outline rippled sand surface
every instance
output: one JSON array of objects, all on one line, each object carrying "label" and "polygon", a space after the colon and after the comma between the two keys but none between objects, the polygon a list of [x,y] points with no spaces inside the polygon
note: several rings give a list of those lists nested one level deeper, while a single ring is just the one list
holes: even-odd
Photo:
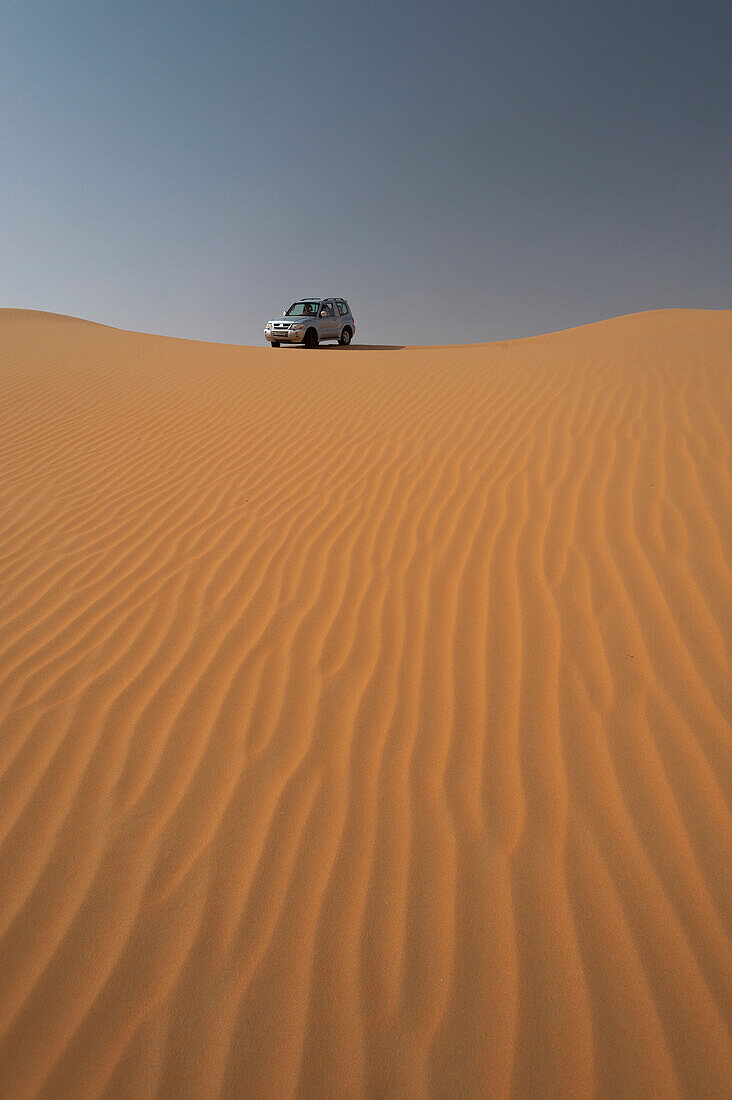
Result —
[{"label": "rippled sand surface", "polygon": [[540,338],[499,344],[390,350],[250,349],[142,336],[53,315],[5,310],[0,313],[0,1089],[2,1098],[173,1097],[725,1097],[731,1095],[732,631],[732,312],[676,311],[634,315]]}]

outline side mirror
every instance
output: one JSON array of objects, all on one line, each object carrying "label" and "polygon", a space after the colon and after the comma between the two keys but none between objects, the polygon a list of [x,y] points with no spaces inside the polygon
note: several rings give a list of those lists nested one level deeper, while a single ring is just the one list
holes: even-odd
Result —
[{"label": "side mirror", "polygon": [[326,317],[327,315],[327,311],[325,310],[321,310],[320,315],[320,317]]},{"label": "side mirror", "polygon": [[282,314],[283,317],[287,316],[287,312],[285,309]]}]

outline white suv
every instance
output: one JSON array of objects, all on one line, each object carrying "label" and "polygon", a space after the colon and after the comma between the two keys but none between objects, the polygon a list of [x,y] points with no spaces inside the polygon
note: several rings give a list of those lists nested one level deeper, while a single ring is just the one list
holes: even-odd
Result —
[{"label": "white suv", "polygon": [[334,340],[345,347],[351,343],[355,330],[355,322],[347,301],[342,298],[306,298],[295,302],[283,314],[283,319],[274,319],[267,322],[264,332],[265,337],[272,347],[279,347],[281,343],[301,344],[309,348],[316,348],[321,341]]}]

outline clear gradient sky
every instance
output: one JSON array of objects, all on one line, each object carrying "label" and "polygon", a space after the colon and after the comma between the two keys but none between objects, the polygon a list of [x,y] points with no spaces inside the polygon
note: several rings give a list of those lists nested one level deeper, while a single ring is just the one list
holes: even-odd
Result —
[{"label": "clear gradient sky", "polygon": [[629,312],[666,307],[730,308],[732,304],[732,5],[729,1],[523,0],[390,3],[188,0],[0,0],[0,304],[67,313],[126,328],[225,342],[261,344],[263,323],[301,294],[346,295],[358,322],[357,342],[434,343],[477,342],[537,334]]}]

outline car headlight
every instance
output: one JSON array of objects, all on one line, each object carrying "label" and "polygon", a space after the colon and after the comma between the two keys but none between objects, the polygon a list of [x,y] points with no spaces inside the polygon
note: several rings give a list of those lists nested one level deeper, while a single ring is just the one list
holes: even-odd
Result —
[{"label": "car headlight", "polygon": [[291,326],[294,331],[301,331],[304,327],[305,326],[301,323],[297,324],[295,324]]}]

